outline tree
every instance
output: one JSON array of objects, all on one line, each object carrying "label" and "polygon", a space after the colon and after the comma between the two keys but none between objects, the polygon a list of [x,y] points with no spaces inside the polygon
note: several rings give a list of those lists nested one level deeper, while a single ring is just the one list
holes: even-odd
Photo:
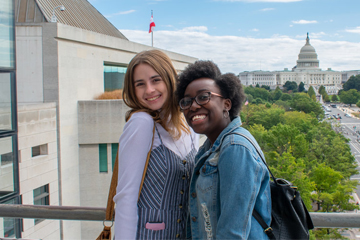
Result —
[{"label": "tree", "polygon": [[267,90],[270,90],[270,86],[264,85],[262,85],[261,88],[263,88]]},{"label": "tree", "polygon": [[283,93],[280,99],[280,100],[284,101],[288,101],[293,99],[292,98],[290,94],[284,93]]},{"label": "tree", "polygon": [[277,100],[274,104],[281,107],[286,111],[290,111],[291,109],[290,102],[288,101]]},{"label": "tree", "polygon": [[360,107],[360,99],[356,104],[357,107]]},{"label": "tree", "polygon": [[327,93],[324,86],[322,85],[320,86],[318,91],[320,95],[322,95],[327,94]]},{"label": "tree", "polygon": [[243,123],[244,126],[248,126],[256,124],[261,124],[265,129],[269,129],[273,126],[283,121],[282,117],[285,112],[286,111],[282,108],[281,108],[276,105],[272,105],[271,108],[266,108],[266,106],[264,105],[252,105],[248,106],[246,113],[245,120]]},{"label": "tree", "polygon": [[[312,100],[306,93],[295,93],[292,100],[291,105],[292,108],[298,111],[302,111],[306,113],[314,113],[316,117],[323,117],[323,111],[320,103],[317,102]],[[314,97],[315,97],[315,95],[311,95]]]},{"label": "tree", "polygon": [[275,91],[273,93],[273,98],[275,101],[280,99],[282,95],[282,92],[280,88],[278,87],[276,87]]},{"label": "tree", "polygon": [[251,94],[246,94],[246,98],[250,104],[252,102],[254,98],[253,97]]},{"label": "tree", "polygon": [[296,82],[294,81],[288,81],[282,86],[288,91],[297,91],[298,87]]},{"label": "tree", "polygon": [[300,82],[298,89],[299,92],[304,92],[305,90],[304,83],[302,82]]},{"label": "tree", "polygon": [[345,83],[344,83],[343,87],[344,91],[347,91],[351,89],[357,89],[355,90],[360,91],[360,75],[355,75],[357,76],[351,76],[347,82]]},{"label": "tree", "polygon": [[345,103],[346,104],[350,104],[351,107],[351,104],[355,104],[359,101],[360,97],[360,96],[357,90],[355,89],[351,89],[347,91],[342,91],[340,97],[341,102]]},{"label": "tree", "polygon": [[331,100],[331,101],[336,102],[338,101],[338,96],[336,95],[332,95]]},{"label": "tree", "polygon": [[325,102],[330,102],[330,98],[329,95],[325,94],[327,95],[323,95],[325,96],[324,99]]},{"label": "tree", "polygon": [[256,88],[260,88],[260,85],[258,84],[256,84]]},{"label": "tree", "polygon": [[[262,105],[251,107],[246,116],[241,118],[244,120],[243,126],[249,130],[257,140],[264,153],[270,168],[276,177],[286,179],[293,183],[301,194],[303,200],[309,210],[335,212],[350,211],[359,208],[352,200],[352,194],[357,185],[357,180],[350,180],[351,176],[358,174],[356,161],[344,136],[334,131],[329,123],[325,121],[319,122],[316,116],[320,104],[311,100],[309,96],[305,93],[297,93],[293,95],[292,103],[299,107],[304,107],[309,114],[297,111],[287,112],[273,104],[270,109]],[[312,231],[318,239],[341,239],[342,237],[338,229],[317,229]],[[318,209],[312,209],[312,202],[318,204]],[[314,106],[314,112],[310,109]],[[280,99],[276,102],[283,102]]]},{"label": "tree", "polygon": [[311,85],[308,91],[308,96],[309,94],[310,98],[314,95],[316,95],[313,87]]}]

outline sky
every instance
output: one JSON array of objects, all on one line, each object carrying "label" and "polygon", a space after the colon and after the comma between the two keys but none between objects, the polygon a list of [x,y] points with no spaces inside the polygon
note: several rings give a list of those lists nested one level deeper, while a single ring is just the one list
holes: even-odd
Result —
[{"label": "sky", "polygon": [[338,71],[360,69],[360,0],[129,0],[90,0],[88,1],[131,41],[151,46],[151,35],[149,31],[151,12],[156,26],[153,33],[154,47],[190,56],[204,60],[212,60],[218,65],[223,73],[230,72],[237,74],[244,71],[252,71],[256,70],[271,71],[281,70],[294,67],[301,48],[305,45],[307,32],[309,33],[310,43],[316,50],[320,64],[320,69],[325,70],[331,68]]}]

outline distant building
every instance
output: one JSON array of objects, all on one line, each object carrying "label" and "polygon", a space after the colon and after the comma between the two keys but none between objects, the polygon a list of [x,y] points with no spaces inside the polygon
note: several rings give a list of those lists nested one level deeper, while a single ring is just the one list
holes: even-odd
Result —
[{"label": "distant building", "polygon": [[360,70],[350,70],[348,71],[342,71],[342,83],[344,83],[348,81],[351,76],[353,76],[360,75]]},{"label": "distant building", "polygon": [[306,90],[312,85],[316,91],[322,84],[324,86],[328,94],[337,94],[342,87],[342,72],[334,71],[329,68],[325,71],[322,71],[319,67],[319,62],[317,54],[314,47],[310,43],[309,34],[307,36],[305,45],[301,48],[296,65],[291,71],[286,68],[282,71],[260,71],[242,72],[238,75],[243,85],[247,86],[251,85],[255,86],[256,84],[269,86],[274,90],[277,86],[282,87],[286,81],[294,81],[299,85],[302,81]]}]

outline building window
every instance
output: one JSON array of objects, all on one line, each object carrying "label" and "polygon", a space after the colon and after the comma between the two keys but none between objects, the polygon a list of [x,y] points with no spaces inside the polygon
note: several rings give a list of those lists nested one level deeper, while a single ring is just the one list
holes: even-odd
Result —
[{"label": "building window", "polygon": [[0,132],[2,132],[14,130],[13,121],[13,114],[15,114],[11,111],[12,109],[12,97],[13,99],[12,92],[12,88],[11,84],[12,80],[12,75],[9,73],[0,73]]},{"label": "building window", "polygon": [[127,68],[126,67],[110,65],[104,65],[104,90],[107,91],[111,91],[124,88],[123,87],[124,79]]},{"label": "building window", "polygon": [[9,194],[13,194],[16,190],[16,177],[15,179],[16,174],[15,161],[14,142],[14,137],[6,137],[4,138],[0,138],[0,193],[0,199],[3,197],[7,196]]},{"label": "building window", "polygon": [[42,145],[37,146],[33,147],[32,148],[32,157],[34,157],[42,155],[47,155],[48,153],[48,144],[44,144]]},{"label": "building window", "polygon": [[13,153],[11,152],[9,153],[1,154],[0,157],[0,166],[5,166],[11,164],[13,164]]},{"label": "building window", "polygon": [[112,160],[112,170],[113,170],[115,162],[118,149],[119,144],[117,143],[113,143],[111,144]]},{"label": "building window", "polygon": [[99,171],[102,172],[108,172],[108,167],[107,150],[107,144],[99,144]]},{"label": "building window", "polygon": [[[43,186],[33,190],[34,205],[49,205],[49,184]],[[35,219],[34,221],[36,225],[45,219]]]}]

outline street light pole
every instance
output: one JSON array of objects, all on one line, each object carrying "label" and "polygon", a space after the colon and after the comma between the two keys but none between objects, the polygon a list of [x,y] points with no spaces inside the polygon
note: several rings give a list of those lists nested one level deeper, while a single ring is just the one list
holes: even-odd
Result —
[{"label": "street light pole", "polygon": [[55,7],[52,12],[51,21],[52,22],[57,22],[57,18],[55,14],[55,10],[58,8],[60,8],[60,11],[65,11],[65,7],[62,5]]}]

